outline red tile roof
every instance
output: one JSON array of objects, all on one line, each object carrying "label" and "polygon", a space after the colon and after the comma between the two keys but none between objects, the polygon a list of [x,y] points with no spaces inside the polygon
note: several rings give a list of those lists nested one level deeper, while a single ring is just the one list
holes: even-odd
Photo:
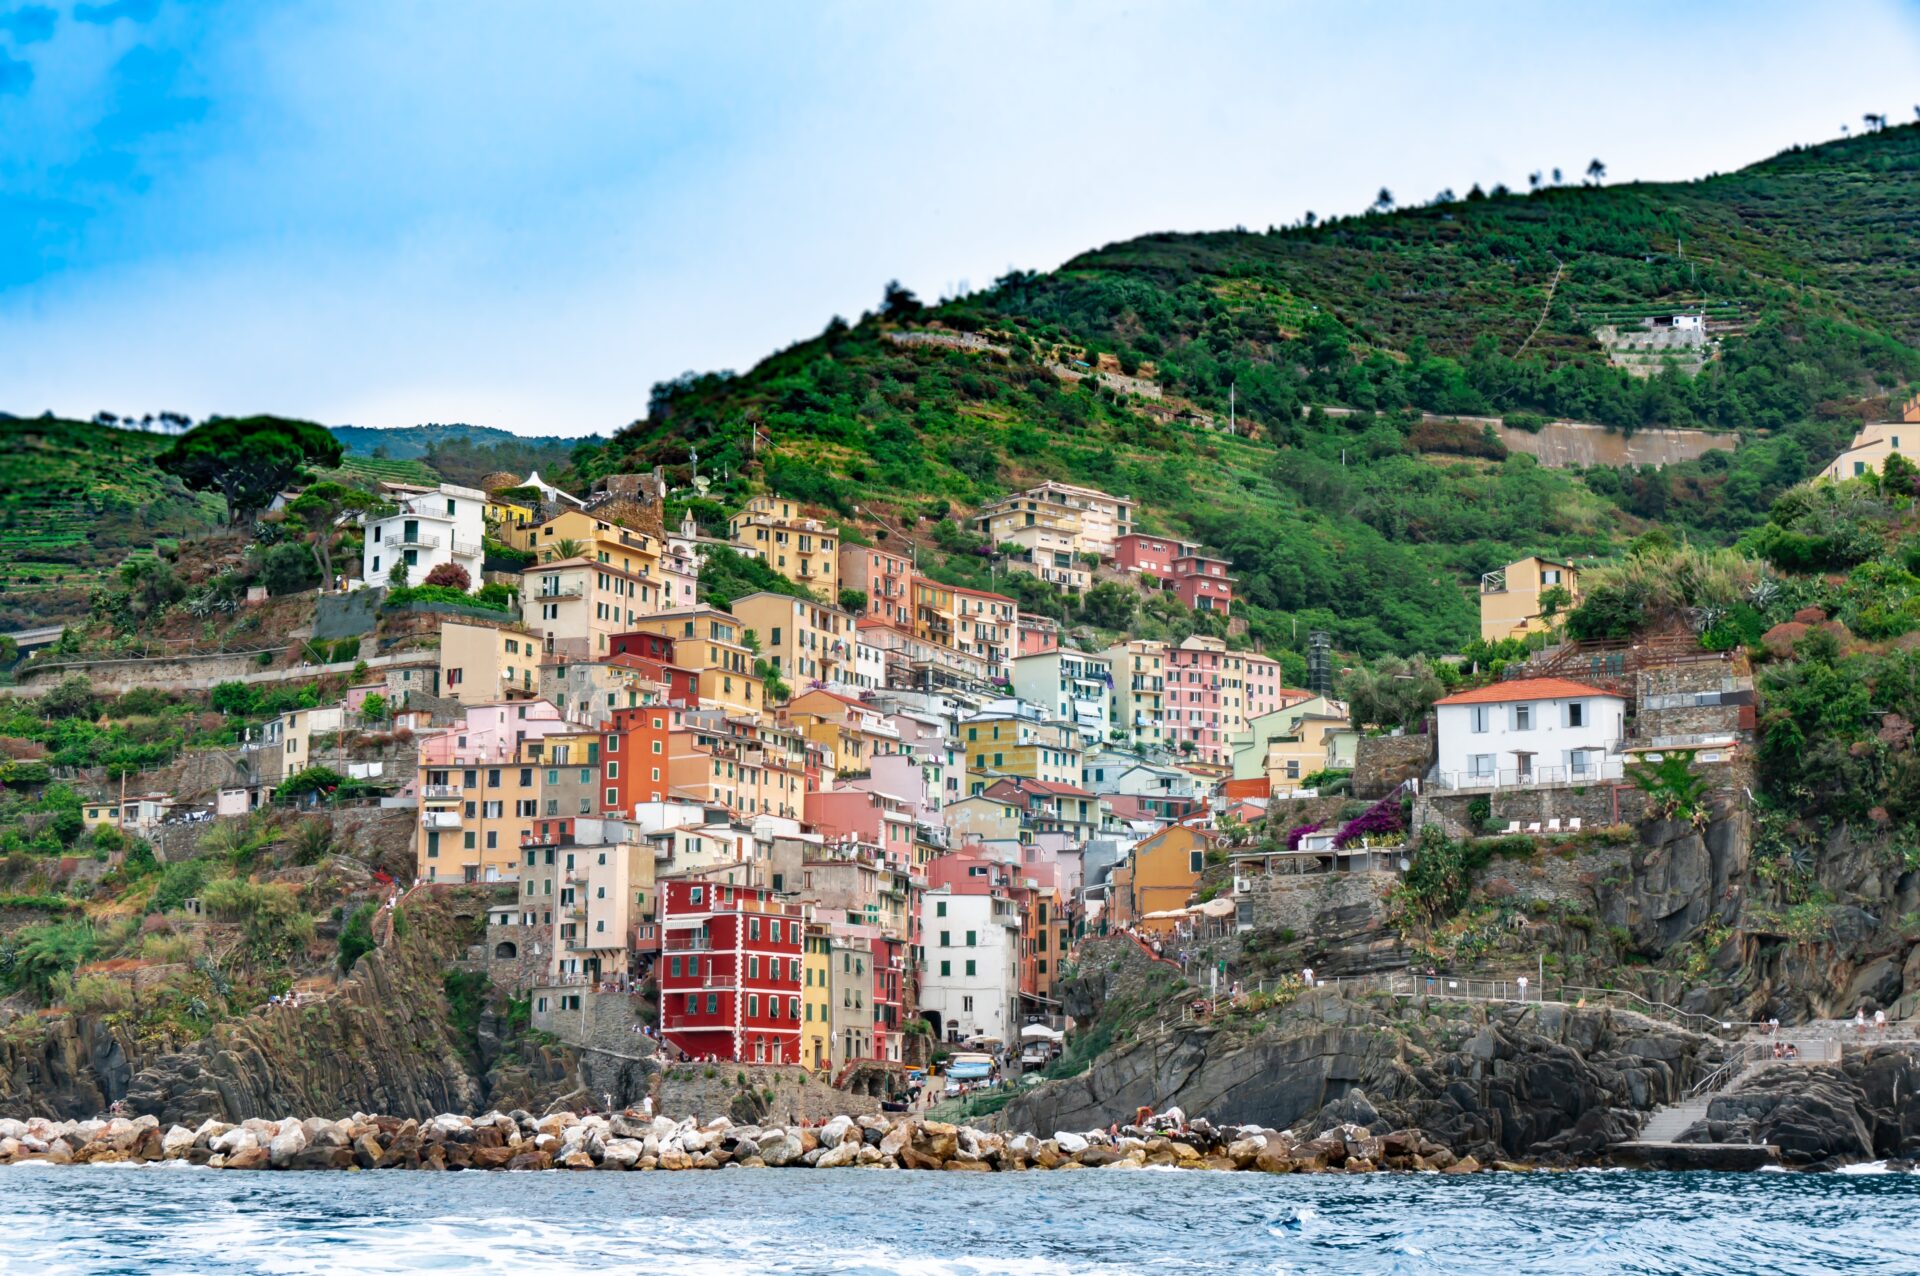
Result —
[{"label": "red tile roof", "polygon": [[1596,696],[1625,700],[1621,694],[1562,678],[1544,677],[1505,681],[1451,695],[1435,702],[1440,705],[1493,703]]}]

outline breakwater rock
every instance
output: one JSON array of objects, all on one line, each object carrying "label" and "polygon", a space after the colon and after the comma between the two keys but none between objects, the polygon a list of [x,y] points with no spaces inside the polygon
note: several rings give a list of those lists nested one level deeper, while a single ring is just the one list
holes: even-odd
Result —
[{"label": "breakwater rock", "polygon": [[[537,1118],[519,1111],[471,1117],[444,1114],[424,1121],[357,1114],[339,1121],[319,1118],[164,1126],[153,1116],[63,1122],[0,1119],[0,1164],[34,1162],[62,1164],[177,1161],[229,1170],[570,1170],[675,1171],[734,1167],[911,1169],[988,1172],[1161,1167],[1272,1172],[1475,1171],[1484,1168],[1413,1130],[1376,1134],[1354,1124],[1336,1126],[1310,1139],[1256,1126],[1217,1126],[1173,1112],[1116,1130],[1009,1135],[908,1116],[840,1116],[818,1127],[740,1126],[724,1117],[702,1122],[625,1114],[579,1116],[565,1112]],[[1485,1168],[1520,1170],[1527,1166],[1502,1162]]]}]

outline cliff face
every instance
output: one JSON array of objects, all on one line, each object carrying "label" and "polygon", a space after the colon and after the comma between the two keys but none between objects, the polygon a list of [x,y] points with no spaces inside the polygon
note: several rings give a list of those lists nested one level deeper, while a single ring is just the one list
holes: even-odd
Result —
[{"label": "cliff face", "polygon": [[1482,1159],[1596,1155],[1610,1142],[1630,1135],[1646,1111],[1673,1100],[1713,1063],[1716,1048],[1709,1040],[1615,1010],[1416,1001],[1397,1007],[1322,990],[1309,993],[1270,1021],[1247,1025],[1234,1022],[1152,1031],[1097,1058],[1087,1072],[1019,1096],[1000,1113],[1001,1129],[1080,1130],[1129,1120],[1142,1105],[1158,1111],[1173,1106],[1216,1122],[1318,1129],[1341,1120],[1384,1129],[1417,1127],[1460,1154]]},{"label": "cliff face", "polygon": [[0,1113],[11,1116],[92,1117],[122,1098],[137,1112],[188,1126],[209,1118],[232,1121],[297,1112],[338,1117],[365,1110],[423,1117],[442,1112],[481,1112],[497,1101],[541,1111],[559,1095],[585,1091],[578,1057],[571,1051],[509,1040],[495,1015],[485,1015],[475,1036],[453,1021],[443,983],[447,953],[460,949],[459,925],[428,900],[409,906],[410,935],[362,957],[349,978],[329,1000],[297,1009],[274,1007],[220,1025],[206,1038],[172,1050],[166,1042],[144,1048],[102,1020],[65,1016],[0,1039]]}]

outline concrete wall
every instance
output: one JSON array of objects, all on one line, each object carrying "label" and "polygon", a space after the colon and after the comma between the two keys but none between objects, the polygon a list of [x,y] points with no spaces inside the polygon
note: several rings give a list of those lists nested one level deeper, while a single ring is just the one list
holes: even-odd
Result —
[{"label": "concrete wall", "polygon": [[1511,451],[1532,454],[1547,468],[1602,465],[1615,467],[1649,465],[1660,466],[1698,458],[1713,450],[1734,450],[1738,439],[1731,434],[1681,429],[1639,430],[1628,436],[1595,424],[1558,420],[1546,425],[1537,433],[1503,425],[1496,426],[1496,433]]}]

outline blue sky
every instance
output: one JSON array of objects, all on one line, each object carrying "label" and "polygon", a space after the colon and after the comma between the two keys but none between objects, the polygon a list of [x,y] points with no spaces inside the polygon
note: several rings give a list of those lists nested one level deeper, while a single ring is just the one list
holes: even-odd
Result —
[{"label": "blue sky", "polygon": [[463,420],[535,433],[611,431],[642,412],[649,384],[687,369],[733,368],[872,305],[893,276],[929,297],[1150,230],[1257,226],[1363,207],[1382,184],[1408,199],[1604,158],[1614,180],[1684,177],[1733,168],[1876,111],[1907,120],[1920,98],[1920,6],[1910,3],[1377,4],[1373,3],[772,3],[693,4],[188,0],[0,0],[0,411],[282,413],[363,426]]}]

